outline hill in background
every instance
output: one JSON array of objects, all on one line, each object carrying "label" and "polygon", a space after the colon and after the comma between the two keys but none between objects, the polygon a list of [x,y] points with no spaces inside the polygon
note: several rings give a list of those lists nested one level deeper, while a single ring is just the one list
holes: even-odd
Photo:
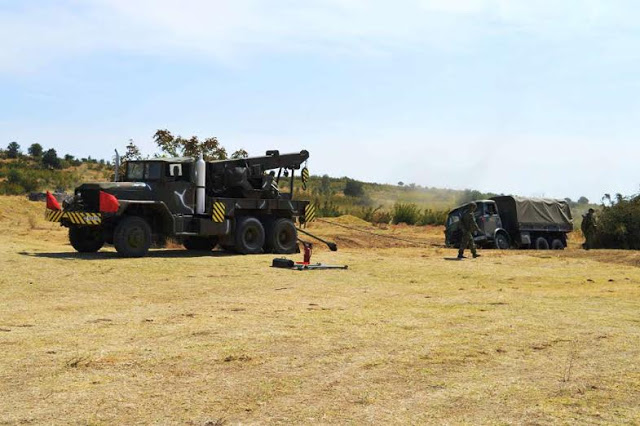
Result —
[{"label": "hill in background", "polygon": [[[311,177],[306,191],[302,191],[299,184],[296,185],[296,197],[312,200],[319,206],[319,216],[334,217],[345,215],[352,215],[373,223],[406,223],[412,225],[439,225],[443,224],[450,209],[473,200],[488,198],[498,194],[484,193],[474,190],[458,190],[428,187],[400,182],[396,185],[362,182],[345,177],[335,178],[326,175]],[[69,154],[59,158],[53,148],[45,151],[41,148],[34,150],[32,145],[29,156],[18,151],[4,150],[0,152],[0,195],[19,195],[48,190],[53,191],[72,192],[75,187],[84,182],[110,180],[113,175],[113,165],[108,161],[89,158],[76,158]],[[576,219],[591,206],[583,196],[579,202],[571,202]],[[281,183],[282,188],[289,187],[286,177]]]}]

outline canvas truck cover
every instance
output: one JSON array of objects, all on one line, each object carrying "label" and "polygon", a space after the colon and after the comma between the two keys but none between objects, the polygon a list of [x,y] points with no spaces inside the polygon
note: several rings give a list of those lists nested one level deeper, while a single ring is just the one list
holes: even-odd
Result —
[{"label": "canvas truck cover", "polygon": [[573,230],[573,219],[570,207],[567,202],[563,200],[532,198],[527,198],[508,196],[500,196],[492,198],[497,204],[499,213],[504,226],[507,231],[554,231],[569,232]]}]

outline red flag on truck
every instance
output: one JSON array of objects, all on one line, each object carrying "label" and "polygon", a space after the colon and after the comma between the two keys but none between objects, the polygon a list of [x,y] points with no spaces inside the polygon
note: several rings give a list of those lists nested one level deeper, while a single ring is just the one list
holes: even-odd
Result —
[{"label": "red flag on truck", "polygon": [[61,210],[61,207],[59,203],[55,197],[48,191],[47,190],[46,197],[46,208],[52,210]]},{"label": "red flag on truck", "polygon": [[99,208],[100,212],[107,213],[113,213],[117,212],[120,206],[119,202],[116,197],[103,191],[100,191],[99,197]]}]

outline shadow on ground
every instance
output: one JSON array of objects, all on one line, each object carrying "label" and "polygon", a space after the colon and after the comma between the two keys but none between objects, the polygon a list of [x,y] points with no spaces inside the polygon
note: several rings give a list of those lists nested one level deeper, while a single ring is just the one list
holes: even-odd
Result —
[{"label": "shadow on ground", "polygon": [[[114,252],[81,253],[75,252],[32,252],[22,251],[17,254],[30,257],[69,260],[89,260],[124,259],[118,253]],[[234,256],[239,256],[239,254],[222,251],[213,251],[209,252],[203,251],[191,251],[179,249],[170,249],[166,250],[152,250],[144,257],[153,258],[189,258],[212,257],[212,258]]]}]

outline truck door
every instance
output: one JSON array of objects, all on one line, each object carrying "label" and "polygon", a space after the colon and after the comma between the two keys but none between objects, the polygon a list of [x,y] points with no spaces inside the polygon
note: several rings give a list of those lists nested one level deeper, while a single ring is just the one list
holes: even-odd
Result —
[{"label": "truck door", "polygon": [[195,186],[191,181],[191,164],[187,163],[165,163],[163,166],[163,172],[164,176],[160,182],[160,187],[157,195],[157,199],[166,203],[172,213],[177,214],[189,215],[194,214],[195,194]]},{"label": "truck door", "polygon": [[493,238],[496,230],[501,226],[496,204],[492,202],[488,202],[483,204],[482,218],[483,226],[480,226],[483,231],[488,238]]}]

